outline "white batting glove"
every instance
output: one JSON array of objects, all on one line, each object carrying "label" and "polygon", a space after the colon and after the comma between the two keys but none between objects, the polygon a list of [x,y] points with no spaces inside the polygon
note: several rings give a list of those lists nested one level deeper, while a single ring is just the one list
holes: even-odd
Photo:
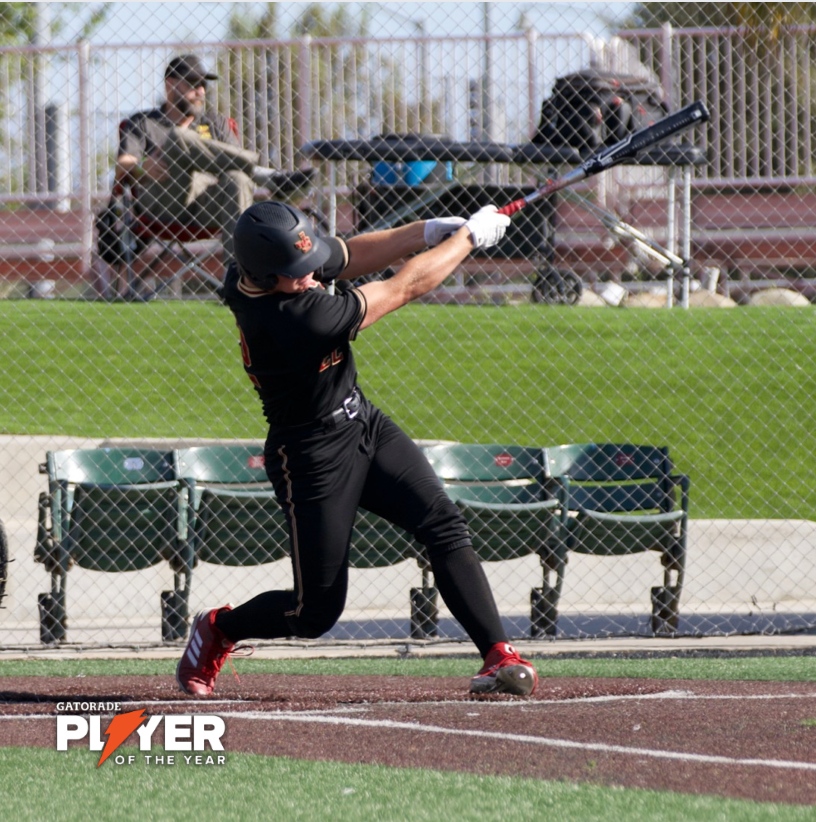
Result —
[{"label": "white batting glove", "polygon": [[511,221],[509,216],[497,213],[499,209],[494,205],[488,205],[481,208],[466,221],[464,225],[469,230],[474,248],[486,248],[498,244],[504,236],[507,228]]},{"label": "white batting glove", "polygon": [[458,217],[445,217],[428,220],[425,224],[424,231],[424,238],[425,242],[428,247],[433,247],[439,244],[449,237],[466,222],[464,218]]}]

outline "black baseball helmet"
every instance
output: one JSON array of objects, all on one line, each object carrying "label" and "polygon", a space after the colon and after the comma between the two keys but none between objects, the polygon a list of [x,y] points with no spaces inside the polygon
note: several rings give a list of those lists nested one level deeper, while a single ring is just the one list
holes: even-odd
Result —
[{"label": "black baseball helmet", "polygon": [[327,262],[331,253],[330,245],[322,240],[308,216],[298,209],[287,204],[273,201],[266,201],[252,205],[240,215],[234,230],[234,241],[236,262],[244,275],[260,288],[274,288],[278,277],[299,278],[319,269]]}]

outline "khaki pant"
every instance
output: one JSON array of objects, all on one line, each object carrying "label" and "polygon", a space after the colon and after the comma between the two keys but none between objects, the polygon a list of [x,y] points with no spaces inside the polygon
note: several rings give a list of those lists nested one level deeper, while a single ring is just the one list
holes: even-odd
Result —
[{"label": "khaki pant", "polygon": [[221,229],[225,266],[234,258],[233,232],[238,216],[253,203],[254,185],[250,176],[258,160],[258,154],[227,143],[210,139],[203,139],[192,130],[174,128],[165,144],[163,159],[168,166],[170,178],[161,182],[149,181],[142,185],[138,200],[140,210],[161,222],[176,222],[188,225]]}]

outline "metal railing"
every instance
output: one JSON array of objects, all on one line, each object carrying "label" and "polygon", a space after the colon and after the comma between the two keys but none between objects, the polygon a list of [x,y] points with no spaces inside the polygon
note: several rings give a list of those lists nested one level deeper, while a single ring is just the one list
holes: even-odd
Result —
[{"label": "metal railing", "polygon": [[816,26],[790,27],[777,37],[767,33],[738,29],[673,29],[667,26],[660,30],[632,30],[619,35],[634,46],[645,64],[655,69],[661,78],[666,99],[675,108],[697,99],[705,100],[714,115],[704,132],[704,142],[710,165],[698,179],[708,187],[755,186],[791,186],[816,184],[814,127],[816,111],[814,66],[816,57]]},{"label": "metal railing", "polygon": [[[659,77],[672,108],[703,98],[714,114],[704,136],[711,166],[697,177],[707,185],[798,185],[815,183],[813,73],[816,27],[798,27],[767,43],[738,29],[665,29],[623,31],[605,43],[584,34],[545,35],[534,31],[493,37],[347,38],[228,42],[195,47],[222,77],[216,87],[216,107],[238,119],[246,145],[260,152],[263,162],[290,169],[298,163],[297,148],[312,139],[366,137],[385,132],[416,131],[445,134],[453,138],[524,142],[534,130],[541,104],[556,76],[591,65],[623,71],[646,67]],[[135,110],[150,106],[160,98],[162,69],[170,55],[192,45],[181,43],[118,46],[84,43],[61,47],[3,47],[0,52],[0,203],[40,201],[81,206],[107,190],[119,119]]]}]

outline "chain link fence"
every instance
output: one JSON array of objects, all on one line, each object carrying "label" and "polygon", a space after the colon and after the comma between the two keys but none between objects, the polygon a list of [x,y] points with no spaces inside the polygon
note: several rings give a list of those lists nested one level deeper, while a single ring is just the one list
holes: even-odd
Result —
[{"label": "chain link fence", "polygon": [[[148,644],[181,640],[191,612],[293,584],[282,515],[264,477],[261,405],[242,371],[237,329],[217,293],[231,249],[221,241],[248,202],[276,197],[303,207],[323,230],[343,236],[513,201],[654,118],[700,100],[712,116],[670,144],[537,202],[517,215],[500,246],[467,259],[440,288],[366,332],[355,344],[363,389],[419,442],[467,517],[512,637],[678,636],[812,631],[816,623],[816,472],[813,468],[816,251],[815,29],[806,4],[789,4],[781,19],[771,13],[780,4],[343,4],[41,4],[12,13],[0,55],[0,315],[5,377],[0,386],[0,614],[6,648],[50,643]],[[341,642],[464,638],[438,598],[421,547],[391,526],[361,511],[353,538],[347,612],[327,637]],[[171,128],[186,123],[210,165],[191,167]],[[558,96],[566,77],[583,90],[569,101]],[[166,70],[179,55],[189,55],[177,76]]]}]

